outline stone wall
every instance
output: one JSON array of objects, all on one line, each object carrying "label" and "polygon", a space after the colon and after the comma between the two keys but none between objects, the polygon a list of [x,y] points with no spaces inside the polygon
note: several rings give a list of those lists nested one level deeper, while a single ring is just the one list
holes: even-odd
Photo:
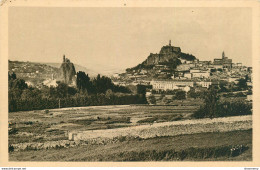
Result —
[{"label": "stone wall", "polygon": [[145,138],[151,138],[161,136],[173,136],[185,134],[189,134],[209,132],[224,132],[238,130],[246,130],[252,128],[252,116],[237,116],[235,117],[218,118],[212,119],[206,119],[188,120],[172,122],[156,123],[152,125],[144,125],[132,127],[123,128],[115,129],[99,130],[87,131],[69,132],[69,140],[75,140],[73,141],[84,140],[88,140],[97,138],[101,138],[112,139],[119,136],[135,137],[147,139]]}]

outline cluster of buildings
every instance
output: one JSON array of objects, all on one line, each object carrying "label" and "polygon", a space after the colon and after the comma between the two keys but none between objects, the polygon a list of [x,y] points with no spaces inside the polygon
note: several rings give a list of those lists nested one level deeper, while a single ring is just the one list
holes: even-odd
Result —
[{"label": "cluster of buildings", "polygon": [[[214,61],[213,62],[209,61],[200,61],[197,59],[196,59],[193,61],[182,61],[182,64],[178,66],[177,67],[173,77],[171,78],[177,79],[175,78],[182,79],[207,79],[217,72],[226,72],[228,75],[232,69],[232,64],[233,66],[232,60],[225,56],[225,55],[224,51],[222,54],[222,58],[218,59],[214,59]],[[233,65],[237,65],[239,64],[235,64]],[[242,68],[242,64],[241,67],[239,68]]]},{"label": "cluster of buildings", "polygon": [[217,58],[212,61],[200,61],[197,59],[189,61],[189,60],[180,59],[182,64],[178,65],[174,71],[170,70],[169,66],[165,65],[157,64],[150,69],[144,68],[132,71],[132,73],[125,73],[118,75],[114,82],[120,85],[135,85],[139,84],[148,85],[152,85],[153,90],[159,91],[162,90],[171,90],[180,89],[188,92],[191,88],[198,87],[208,88],[212,85],[218,84],[224,81],[224,82],[237,84],[239,79],[243,78],[248,77],[247,85],[252,86],[251,77],[252,67],[247,67],[242,65],[242,63],[232,63],[232,59],[229,59],[225,54],[225,52],[222,53],[222,58]]}]

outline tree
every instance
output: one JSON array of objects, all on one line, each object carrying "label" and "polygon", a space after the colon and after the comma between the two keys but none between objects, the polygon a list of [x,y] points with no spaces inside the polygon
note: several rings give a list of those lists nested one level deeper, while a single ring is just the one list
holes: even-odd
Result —
[{"label": "tree", "polygon": [[159,98],[159,100],[162,100],[165,96],[165,94],[161,94]]},{"label": "tree", "polygon": [[216,108],[218,99],[217,92],[215,89],[211,88],[210,87],[209,91],[206,92],[204,96],[205,96],[204,101],[205,99],[205,109],[204,107],[206,114],[207,112],[207,117],[208,117],[212,118],[216,116]]},{"label": "tree", "polygon": [[166,97],[165,96],[162,100],[163,103],[168,104],[169,102],[168,98]]},{"label": "tree", "polygon": [[70,96],[74,96],[77,92],[77,90],[73,87],[68,87],[68,95]]},{"label": "tree", "polygon": [[27,88],[28,88],[28,86],[23,79],[13,79],[9,80],[9,88],[12,89],[16,89],[14,88],[18,89],[23,90]]},{"label": "tree", "polygon": [[213,88],[210,88],[209,90],[204,93],[204,99],[205,105],[200,107],[200,109],[194,112],[193,116],[196,118],[203,118],[207,117],[212,118],[217,116],[217,107],[218,101],[217,90]]},{"label": "tree", "polygon": [[177,100],[181,100],[186,99],[186,92],[184,91],[177,91],[175,96]]},{"label": "tree", "polygon": [[151,104],[156,104],[156,99],[154,95],[152,95],[148,97],[149,100]]},{"label": "tree", "polygon": [[97,93],[101,93],[105,94],[106,90],[111,89],[115,88],[114,87],[114,84],[113,84],[111,79],[107,77],[103,76],[101,77],[99,73],[96,78],[93,81],[93,85],[95,89],[96,94]]},{"label": "tree", "polygon": [[146,87],[147,86],[138,84],[137,87],[137,94],[145,94],[146,92]]},{"label": "tree", "polygon": [[93,91],[92,84],[88,75],[88,73],[86,76],[85,72],[79,71],[78,73],[77,71],[77,76],[76,85],[78,90],[84,92],[93,93]]},{"label": "tree", "polygon": [[16,79],[16,75],[13,71],[12,73],[8,73],[8,79],[9,81],[12,80]]},{"label": "tree", "polygon": [[192,89],[187,93],[189,98],[200,98],[200,92],[196,92],[194,88],[190,88]]},{"label": "tree", "polygon": [[109,88],[106,92],[105,96],[107,96],[105,97],[110,99],[113,94],[114,94],[112,90],[110,89]]},{"label": "tree", "polygon": [[28,86],[23,79],[17,79],[16,74],[14,73],[10,74],[8,74],[8,94],[9,100],[16,99],[20,99],[23,92],[23,90],[28,89]]},{"label": "tree", "polygon": [[30,99],[35,99],[36,97],[39,98],[41,93],[38,89],[27,89],[23,90],[23,91],[21,95],[21,99],[25,100]]},{"label": "tree", "polygon": [[239,89],[243,90],[247,89],[247,79],[246,78],[244,79],[242,78],[238,80],[238,85]]},{"label": "tree", "polygon": [[65,83],[61,83],[63,82],[59,83],[57,87],[56,86],[57,96],[59,98],[63,98],[68,97],[68,85]]}]

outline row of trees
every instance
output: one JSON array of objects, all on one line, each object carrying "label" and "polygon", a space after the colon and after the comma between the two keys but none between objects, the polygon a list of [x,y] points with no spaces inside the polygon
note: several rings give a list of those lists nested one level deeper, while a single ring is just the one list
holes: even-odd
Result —
[{"label": "row of trees", "polygon": [[130,93],[130,90],[125,87],[121,86],[115,85],[110,78],[104,76],[100,76],[100,74],[96,75],[98,76],[92,80],[91,80],[89,76],[83,72],[79,71],[77,74],[77,79],[76,81],[77,89],[84,93],[91,94],[95,94],[104,93],[109,89],[110,89],[114,92]]},{"label": "row of trees", "polygon": [[71,107],[97,105],[129,104],[143,104],[147,103],[145,96],[142,92],[146,89],[137,90],[138,94],[132,94],[130,90],[125,87],[121,86],[114,85],[110,78],[103,76],[99,75],[93,79],[90,79],[88,75],[83,72],[77,72],[76,88],[72,87],[66,84],[61,82],[56,82],[59,84],[55,87],[51,86],[52,87],[43,86],[39,88],[28,86],[23,79],[18,79],[14,73],[8,75],[9,83],[9,111],[22,111],[26,110],[47,109],[62,107]]},{"label": "row of trees", "polygon": [[105,94],[95,94],[97,95],[81,96],[75,96],[63,98],[39,98],[17,99],[13,99],[9,100],[9,112],[20,111],[40,110],[47,109],[61,108],[68,107],[75,107],[90,106],[111,105],[115,105],[136,104],[146,104],[147,102],[143,95],[136,94],[126,95],[117,95],[113,94],[109,95]]}]

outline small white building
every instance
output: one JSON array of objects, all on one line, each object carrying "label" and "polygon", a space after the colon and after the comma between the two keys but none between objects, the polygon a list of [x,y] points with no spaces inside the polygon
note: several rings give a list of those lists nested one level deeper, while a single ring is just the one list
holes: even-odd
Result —
[{"label": "small white building", "polygon": [[212,66],[216,69],[223,69],[223,65],[214,65]]},{"label": "small white building", "polygon": [[119,73],[114,73],[116,74],[113,74],[114,79],[115,78],[119,78],[120,77]]},{"label": "small white building", "polygon": [[197,82],[195,83],[203,87],[208,88],[212,85],[212,82],[208,81],[200,81],[202,82]]},{"label": "small white building", "polygon": [[238,82],[236,81],[240,78],[238,77],[229,77],[228,80],[228,82]]},{"label": "small white building", "polygon": [[141,69],[140,74],[146,74],[147,72],[147,70],[142,70]]},{"label": "small white building", "polygon": [[187,79],[191,79],[192,78],[192,74],[190,73],[184,73],[184,77],[189,78]]},{"label": "small white building", "polygon": [[192,75],[193,78],[209,78],[210,77],[210,73],[208,72],[193,72]]},{"label": "small white building", "polygon": [[190,73],[199,72],[200,72],[200,69],[196,68],[192,68],[194,69],[190,69]]},{"label": "small white building", "polygon": [[[172,90],[181,89],[187,86],[189,87],[193,87],[194,86],[194,82],[190,81],[151,81],[152,88],[155,90]],[[187,88],[186,89],[187,91]]]},{"label": "small white building", "polygon": [[190,70],[190,65],[188,64],[180,64],[182,65],[178,65],[176,69],[179,71],[183,71]]},{"label": "small white building", "polygon": [[152,95],[152,92],[150,91],[146,91],[146,96],[148,96]]},{"label": "small white building", "polygon": [[247,82],[247,86],[253,87],[252,86],[252,82]]}]

